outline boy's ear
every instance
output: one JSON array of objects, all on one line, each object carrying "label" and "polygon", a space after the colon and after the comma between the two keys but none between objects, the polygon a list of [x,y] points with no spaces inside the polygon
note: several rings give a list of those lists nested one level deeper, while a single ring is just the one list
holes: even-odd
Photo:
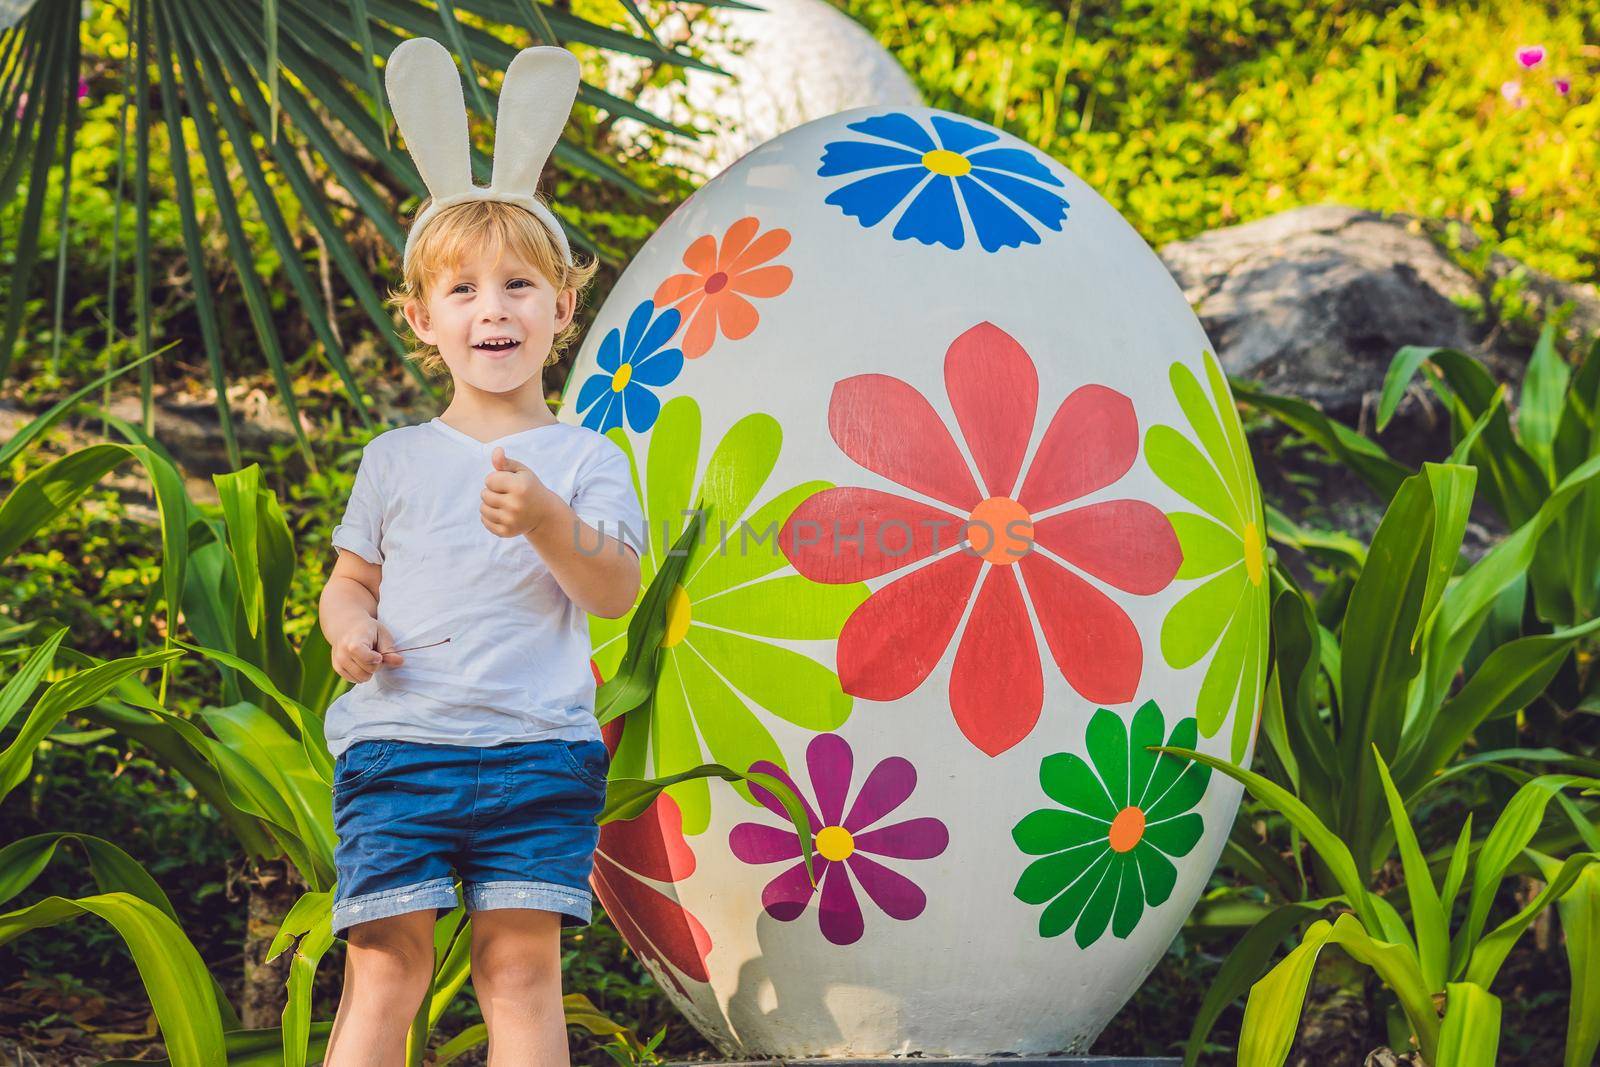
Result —
[{"label": "boy's ear", "polygon": [[558,295],[556,301],[556,309],[557,313],[555,323],[557,332],[569,325],[575,316],[577,293],[575,289],[568,288],[561,291]]},{"label": "boy's ear", "polygon": [[431,325],[431,317],[424,301],[413,297],[405,302],[402,309],[403,314],[413,332],[422,343],[432,345],[436,343],[436,338]]}]

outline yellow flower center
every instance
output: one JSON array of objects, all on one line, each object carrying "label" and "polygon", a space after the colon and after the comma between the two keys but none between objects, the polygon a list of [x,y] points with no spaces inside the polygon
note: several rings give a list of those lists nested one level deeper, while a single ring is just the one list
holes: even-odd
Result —
[{"label": "yellow flower center", "polygon": [[1145,828],[1145,815],[1141,809],[1135,806],[1128,806],[1118,813],[1111,825],[1109,833],[1109,843],[1112,850],[1119,853],[1125,853],[1133,849],[1142,838]]},{"label": "yellow flower center", "polygon": [[971,171],[971,163],[963,156],[947,149],[935,149],[925,153],[922,158],[922,165],[934,173],[950,177],[957,177],[965,175]]},{"label": "yellow flower center", "polygon": [[1265,567],[1265,548],[1261,532],[1256,523],[1248,522],[1243,529],[1244,557],[1249,579],[1253,585],[1259,586],[1263,579]]},{"label": "yellow flower center", "polygon": [[614,392],[621,392],[631,379],[632,370],[631,363],[626,363],[621,364],[613,376],[611,388]]},{"label": "yellow flower center", "polygon": [[981,502],[969,515],[968,539],[973,549],[985,560],[994,564],[1015,564],[1031,549],[1033,525],[1028,511],[1018,502],[1006,497],[991,497]]},{"label": "yellow flower center", "polygon": [[830,861],[844,860],[854,852],[853,835],[842,826],[834,825],[823,828],[817,833],[814,840],[816,851]]},{"label": "yellow flower center", "polygon": [[668,648],[673,647],[683,639],[689,628],[692,616],[690,599],[682,585],[676,585],[670,595],[666,615],[666,627],[659,647]]}]

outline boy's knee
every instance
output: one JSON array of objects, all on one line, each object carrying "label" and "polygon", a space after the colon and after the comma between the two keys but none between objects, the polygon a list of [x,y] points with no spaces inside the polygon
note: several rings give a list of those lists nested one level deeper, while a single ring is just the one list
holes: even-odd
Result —
[{"label": "boy's knee", "polygon": [[362,978],[386,987],[420,995],[426,990],[433,974],[435,949],[433,939],[432,923],[400,922],[379,920],[352,926],[347,939],[349,962]]},{"label": "boy's knee", "polygon": [[553,942],[546,946],[544,937],[513,936],[507,932],[474,929],[471,950],[472,977],[475,987],[481,991],[490,989],[509,994],[519,991],[537,991],[550,988],[559,988],[561,977],[559,951]]}]

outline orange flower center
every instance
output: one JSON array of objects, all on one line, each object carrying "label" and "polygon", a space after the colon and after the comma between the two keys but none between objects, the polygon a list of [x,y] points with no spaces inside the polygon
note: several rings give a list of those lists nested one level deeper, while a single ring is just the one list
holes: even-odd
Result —
[{"label": "orange flower center", "polygon": [[974,551],[987,561],[996,564],[1014,564],[1031,549],[1033,525],[1028,511],[1015,500],[1005,497],[991,497],[981,502],[969,515],[967,535]]},{"label": "orange flower center", "polygon": [[729,281],[729,277],[727,273],[722,271],[717,271],[708,278],[704,287],[705,291],[708,295],[717,293],[726,287]]},{"label": "orange flower center", "polygon": [[1109,833],[1109,843],[1112,850],[1119,853],[1125,853],[1133,849],[1142,838],[1146,825],[1144,812],[1136,806],[1128,806],[1118,813],[1111,825]]}]

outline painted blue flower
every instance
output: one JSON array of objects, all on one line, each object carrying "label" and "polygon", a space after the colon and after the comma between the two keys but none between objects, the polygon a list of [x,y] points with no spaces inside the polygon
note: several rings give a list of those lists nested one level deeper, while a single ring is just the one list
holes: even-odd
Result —
[{"label": "painted blue flower", "polygon": [[644,432],[654,425],[660,410],[660,402],[651,389],[667,385],[679,375],[685,361],[681,349],[664,347],[678,331],[681,313],[672,307],[655,316],[655,303],[646,299],[633,310],[624,328],[608,331],[596,355],[599,371],[584,381],[577,399],[577,411],[584,412],[583,425],[601,432],[626,423],[633,432]]},{"label": "painted blue flower", "polygon": [[1016,148],[977,149],[999,138],[993,129],[939,115],[930,117],[935,137],[908,114],[890,113],[847,124],[848,128],[882,140],[829,142],[817,173],[823,177],[874,171],[834,191],[825,199],[870,228],[883,220],[899,203],[916,194],[895,225],[891,236],[960,249],[965,243],[966,227],[957,194],[985,252],[1040,242],[1040,235],[1024,215],[1059,233],[1069,205],[1063,197],[1039,184],[1063,187],[1035,153]]}]

